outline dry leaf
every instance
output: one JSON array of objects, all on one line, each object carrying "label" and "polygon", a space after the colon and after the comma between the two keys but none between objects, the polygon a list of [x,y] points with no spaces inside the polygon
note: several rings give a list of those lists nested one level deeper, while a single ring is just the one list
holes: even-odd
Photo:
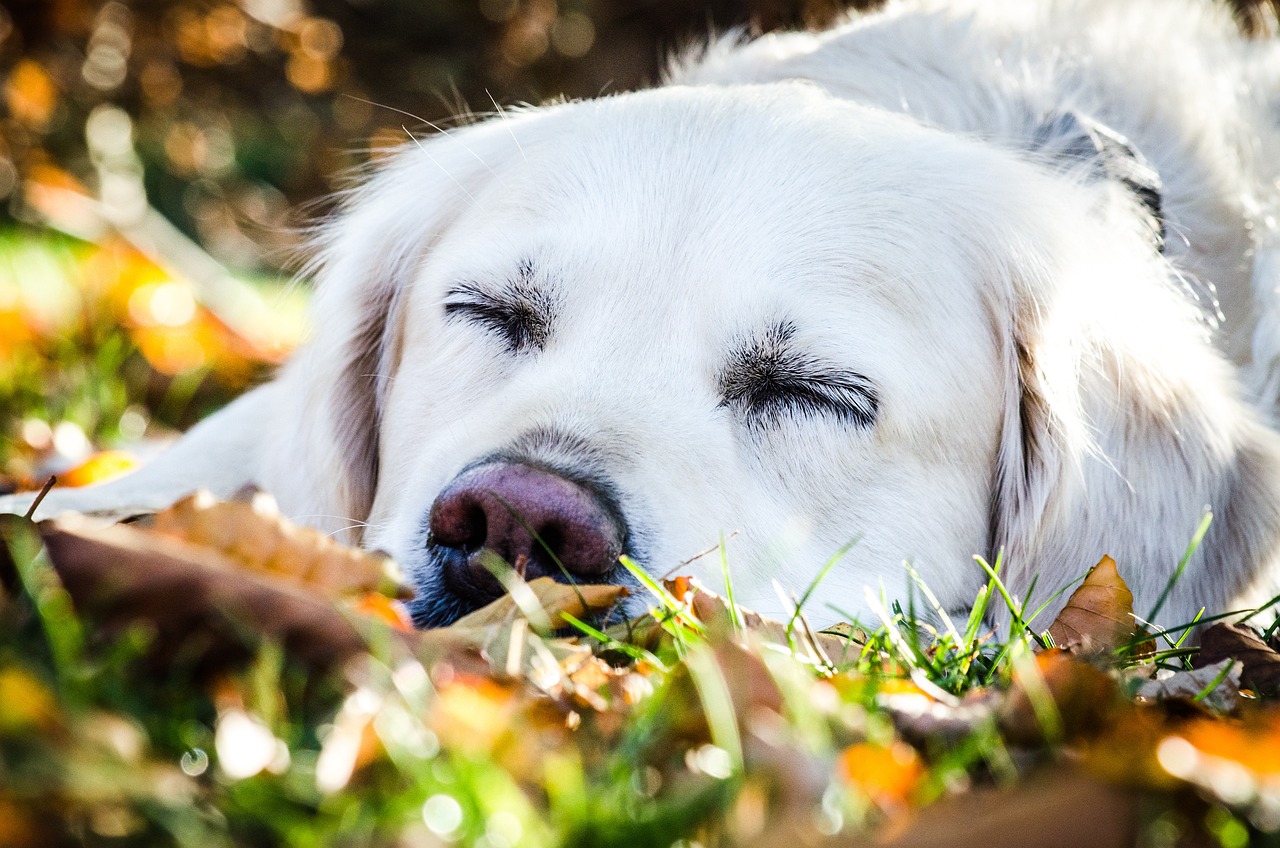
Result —
[{"label": "dry leaf", "polygon": [[1218,622],[1205,629],[1201,636],[1201,649],[1193,661],[1193,665],[1200,667],[1216,663],[1224,659],[1236,659],[1242,664],[1240,679],[1242,684],[1261,694],[1269,694],[1280,691],[1280,654],[1265,642],[1259,635],[1246,625]]},{"label": "dry leaf", "polygon": [[1064,607],[1048,630],[1055,646],[1071,652],[1088,653],[1109,652],[1132,641],[1136,633],[1132,593],[1118,573],[1115,561],[1109,556],[1104,556],[1085,578],[1083,583],[1072,594]]},{"label": "dry leaf", "polygon": [[[528,582],[528,586],[555,629],[568,625],[562,614],[567,613],[580,620],[608,610],[630,593],[625,587],[608,585],[568,585],[544,576]],[[511,594],[505,594],[485,607],[469,614],[456,622],[453,627],[461,629],[482,628],[505,623],[523,614],[517,601]]]},{"label": "dry leaf", "polygon": [[1139,699],[1160,701],[1174,699],[1195,701],[1217,712],[1231,712],[1239,704],[1241,674],[1239,661],[1229,658],[1216,663],[1188,671],[1178,671],[1165,678],[1145,681],[1135,694]]},{"label": "dry leaf", "polygon": [[78,609],[111,626],[145,619],[157,628],[157,645],[172,650],[194,633],[211,639],[211,652],[241,649],[262,637],[274,638],[304,662],[323,665],[363,651],[365,641],[350,619],[324,598],[270,575],[245,571],[225,555],[162,535],[122,525],[104,526],[70,513],[40,527],[52,564]]},{"label": "dry leaf", "polygon": [[330,597],[373,592],[400,597],[409,596],[404,580],[394,562],[388,557],[343,546],[319,531],[294,525],[280,515],[273,498],[262,492],[253,493],[247,501],[220,502],[207,492],[200,491],[183,499],[154,516],[154,530],[158,533],[220,552],[250,570],[271,574],[304,586],[310,591]]},{"label": "dry leaf", "polygon": [[[1022,668],[1015,667],[1014,682],[998,712],[1000,727],[1008,739],[1016,744],[1039,745],[1052,735],[1049,730],[1060,731],[1066,739],[1098,729],[1104,725],[1112,709],[1120,704],[1120,691],[1115,681],[1103,671],[1073,656],[1064,649],[1052,649],[1035,655],[1033,664]],[[1059,723],[1057,728],[1045,727],[1045,719]]]},{"label": "dry leaf", "polygon": [[688,603],[695,617],[706,625],[710,634],[717,636],[731,636],[737,628],[758,638],[781,645],[794,646],[798,654],[819,665],[828,666],[856,657],[860,646],[848,636],[824,631],[814,632],[802,617],[797,617],[788,634],[788,625],[765,617],[738,604],[736,625],[727,600],[709,590],[693,577],[678,577],[663,583],[674,597]]},{"label": "dry leaf", "polygon": [[859,789],[881,807],[891,811],[905,807],[926,772],[924,764],[911,746],[896,739],[885,745],[868,742],[857,743],[845,749],[837,756],[837,770],[842,778]]}]

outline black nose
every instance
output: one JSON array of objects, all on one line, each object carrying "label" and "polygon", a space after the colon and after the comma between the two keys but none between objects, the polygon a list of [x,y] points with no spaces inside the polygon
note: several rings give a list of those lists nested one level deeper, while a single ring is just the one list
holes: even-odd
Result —
[{"label": "black nose", "polygon": [[486,598],[501,593],[500,584],[485,566],[486,551],[493,552],[527,579],[548,575],[559,578],[562,567],[570,576],[585,583],[601,577],[614,566],[623,549],[622,526],[599,496],[583,486],[554,473],[521,464],[495,462],[466,471],[453,480],[435,500],[429,515],[430,542],[449,551],[442,560],[448,582],[461,594]]}]

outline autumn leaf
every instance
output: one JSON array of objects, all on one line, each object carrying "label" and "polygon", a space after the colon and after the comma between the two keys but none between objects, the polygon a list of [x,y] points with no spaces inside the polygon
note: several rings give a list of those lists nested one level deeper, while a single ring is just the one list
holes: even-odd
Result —
[{"label": "autumn leaf", "polygon": [[894,740],[885,745],[868,742],[857,743],[843,750],[837,758],[837,769],[842,778],[863,792],[884,809],[904,808],[926,772],[926,768],[912,747],[900,741]]},{"label": "autumn leaf", "polygon": [[1225,659],[1238,660],[1242,667],[1240,677],[1242,684],[1261,694],[1270,694],[1280,691],[1280,655],[1255,632],[1245,625],[1219,622],[1207,628],[1201,635],[1200,651],[1193,660],[1193,665],[1200,667],[1213,664]]},{"label": "autumn leaf", "polygon": [[688,603],[695,617],[707,626],[708,635],[730,638],[737,632],[796,649],[797,653],[816,665],[827,666],[838,664],[852,653],[856,656],[858,645],[851,640],[851,635],[842,635],[838,632],[813,631],[800,615],[793,626],[768,618],[739,605],[731,611],[728,600],[709,590],[696,579],[688,577],[677,577],[665,582],[665,587],[675,598]]},{"label": "autumn leaf", "polygon": [[408,595],[404,580],[394,562],[388,557],[344,546],[319,531],[294,525],[280,515],[273,498],[262,492],[252,493],[246,501],[220,502],[207,492],[198,492],[179,501],[153,518],[156,533],[216,551],[232,559],[246,569],[272,575],[304,587],[318,595],[333,597],[374,592],[401,597]]},{"label": "autumn leaf", "polygon": [[74,513],[41,525],[41,534],[55,570],[81,614],[92,614],[101,625],[115,626],[141,620],[149,622],[157,632],[155,643],[160,650],[173,651],[196,632],[211,638],[209,655],[236,655],[262,638],[275,639],[303,663],[325,665],[364,651],[366,641],[350,617],[321,595],[276,575],[249,571],[220,551],[126,525],[102,525]]},{"label": "autumn leaf", "polygon": [[1166,677],[1145,681],[1135,694],[1139,699],[1162,701],[1175,699],[1199,703],[1220,713],[1232,711],[1239,704],[1241,674],[1239,661],[1228,658],[1215,663],[1194,669],[1175,672]]},{"label": "autumn leaf", "polygon": [[112,450],[96,452],[78,466],[58,475],[58,484],[65,487],[80,487],[104,481],[125,474],[138,466],[138,460],[134,455],[126,451]]},{"label": "autumn leaf", "polygon": [[1085,578],[1083,583],[1073,592],[1066,604],[1048,630],[1055,646],[1074,653],[1102,653],[1112,651],[1130,642],[1137,633],[1133,610],[1133,595],[1119,574],[1114,560],[1109,556],[1104,556]]},{"label": "autumn leaf", "polygon": [[[553,628],[565,627],[569,623],[562,616],[566,613],[578,619],[584,619],[596,613],[607,611],[630,593],[625,587],[609,585],[568,585],[543,576],[524,584],[532,593],[531,600],[541,607]],[[520,600],[508,592],[487,606],[459,619],[453,626],[460,629],[482,628],[507,622],[522,614]]]},{"label": "autumn leaf", "polygon": [[1112,708],[1120,702],[1119,686],[1107,673],[1077,658],[1065,649],[1053,649],[1031,656],[1024,665],[1015,665],[1014,684],[997,711],[1001,729],[1010,740],[1018,744],[1033,745],[1056,738],[1066,739],[1098,729],[1104,725]]}]

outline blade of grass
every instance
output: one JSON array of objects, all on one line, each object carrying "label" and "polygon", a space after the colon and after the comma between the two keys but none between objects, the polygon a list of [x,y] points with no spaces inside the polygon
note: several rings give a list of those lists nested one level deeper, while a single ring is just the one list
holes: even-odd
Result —
[{"label": "blade of grass", "polygon": [[712,653],[706,649],[691,651],[686,658],[686,665],[701,700],[713,743],[729,755],[733,776],[742,775],[744,766],[742,745],[735,711],[728,684]]},{"label": "blade of grass", "polygon": [[599,642],[609,650],[618,652],[634,660],[646,662],[661,672],[665,673],[670,670],[658,657],[651,652],[638,646],[618,641],[567,612],[559,614],[567,623],[587,636]]},{"label": "blade of grass", "polygon": [[501,583],[535,631],[544,636],[550,634],[554,629],[548,616],[537,596],[527,582],[507,563],[501,557],[489,550],[482,550],[478,557],[481,564]]},{"label": "blade of grass", "polygon": [[1182,557],[1163,590],[1157,599],[1151,611],[1146,617],[1148,621],[1154,621],[1174,587],[1182,576],[1191,558],[1202,542],[1213,519],[1212,511],[1206,511]]},{"label": "blade of grass", "polygon": [[737,604],[734,597],[733,584],[730,574],[725,537],[721,532],[719,547],[720,561],[727,603],[734,632],[740,634],[743,630],[743,625]]},{"label": "blade of grass", "polygon": [[954,641],[958,649],[961,643],[961,637],[950,616],[942,606],[939,600],[919,574],[910,563],[904,561],[903,565],[914,582],[918,585],[945,628]]},{"label": "blade of grass", "polygon": [[1022,617],[1022,610],[1010,593],[999,576],[999,571],[1002,565],[1004,552],[1002,548],[997,555],[995,566],[988,563],[980,556],[975,555],[974,559],[986,572],[1008,607],[1012,617],[1012,623],[1019,634],[1026,631],[1026,624]]},{"label": "blade of grass", "polygon": [[1193,697],[1193,701],[1198,702],[1202,701],[1218,687],[1229,675],[1235,666],[1237,660],[1231,659],[1226,662],[1222,670],[1214,677],[1212,681]]},{"label": "blade of grass", "polygon": [[861,539],[860,535],[853,538],[839,549],[831,556],[819,571],[802,594],[787,625],[786,632],[788,643],[791,643],[791,634],[803,608],[808,602],[813,593],[839,560],[843,558]]},{"label": "blade of grass", "polygon": [[661,604],[668,611],[686,627],[700,636],[705,636],[705,627],[689,613],[686,605],[676,599],[660,584],[628,556],[624,555],[619,557],[619,561]]}]

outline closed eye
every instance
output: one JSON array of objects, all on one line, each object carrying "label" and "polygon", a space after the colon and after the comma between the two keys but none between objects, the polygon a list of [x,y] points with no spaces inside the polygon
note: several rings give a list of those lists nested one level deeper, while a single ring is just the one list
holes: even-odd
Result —
[{"label": "closed eye", "polygon": [[765,424],[772,425],[789,416],[803,417],[829,415],[859,428],[868,428],[874,425],[879,410],[880,398],[875,383],[859,373],[827,366],[815,358],[794,350],[791,343],[795,328],[787,322],[770,329],[764,336],[735,352],[720,379],[721,406],[732,409],[753,425]]},{"label": "closed eye", "polygon": [[755,422],[774,423],[785,415],[811,416],[831,415],[858,427],[871,427],[875,422],[880,400],[872,383],[857,373],[795,374],[780,371],[724,381],[721,386],[722,396],[721,406],[735,408]]},{"label": "closed eye", "polygon": [[552,326],[552,304],[546,296],[523,280],[495,291],[489,291],[469,283],[456,286],[449,291],[443,304],[446,320],[461,320],[474,324],[499,337],[509,352],[515,353],[544,349],[549,338]]}]

